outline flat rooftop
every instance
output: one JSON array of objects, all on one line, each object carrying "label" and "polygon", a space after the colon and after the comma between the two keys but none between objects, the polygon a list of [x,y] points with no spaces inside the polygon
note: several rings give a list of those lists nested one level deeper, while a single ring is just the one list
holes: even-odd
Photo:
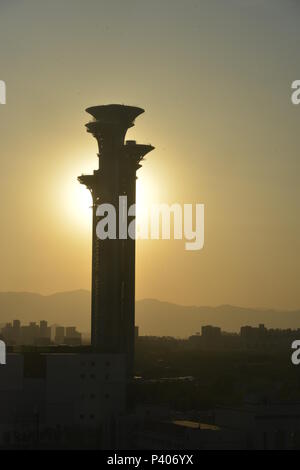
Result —
[{"label": "flat rooftop", "polygon": [[173,424],[191,429],[200,430],[219,431],[221,428],[218,426],[210,424],[187,420],[175,420],[171,422]]}]

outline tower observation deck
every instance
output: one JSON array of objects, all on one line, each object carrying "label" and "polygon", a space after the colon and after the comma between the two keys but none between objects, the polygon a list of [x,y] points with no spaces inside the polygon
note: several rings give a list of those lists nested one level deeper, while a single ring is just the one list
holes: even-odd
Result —
[{"label": "tower observation deck", "polygon": [[[137,144],[133,141],[124,141],[127,130],[134,125],[134,120],[145,111],[141,108],[116,104],[88,107],[87,112],[92,115],[93,120],[86,124],[87,131],[95,137],[98,143],[98,150],[99,165],[92,175],[82,175],[77,179],[90,190],[93,199],[92,256],[91,327],[91,342],[95,351],[110,353],[124,353],[127,357],[127,371],[129,376],[133,375],[135,308],[135,240],[129,237],[125,239],[119,239],[119,196],[127,196],[127,208],[136,203],[136,172],[141,166],[141,162],[144,156],[154,148],[150,145]],[[104,203],[112,204],[116,210],[116,239],[98,239],[96,232],[96,227],[100,217],[96,216],[97,206]]]}]

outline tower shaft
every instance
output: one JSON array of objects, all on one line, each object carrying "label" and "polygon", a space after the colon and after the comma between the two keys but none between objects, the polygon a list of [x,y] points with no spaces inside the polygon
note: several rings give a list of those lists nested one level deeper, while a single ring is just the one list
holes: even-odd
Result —
[{"label": "tower shaft", "polygon": [[[81,184],[85,184],[91,192],[93,200],[92,251],[91,333],[91,340],[94,350],[110,353],[122,353],[127,355],[127,361],[128,375],[133,375],[135,311],[135,239],[128,237],[119,239],[119,222],[120,216],[130,223],[130,217],[123,213],[119,215],[119,196],[127,196],[127,209],[136,202],[136,173],[144,156],[154,148],[149,145],[139,145],[132,141],[124,142],[127,129],[132,126],[135,118],[144,111],[140,108],[120,105],[106,105],[86,109],[95,119],[86,125],[88,132],[92,133],[97,140],[99,149],[99,168],[91,175],[83,175],[78,178]],[[99,204],[111,204],[116,210],[116,239],[107,238],[103,239],[98,238],[96,230],[97,225],[101,218],[96,215]]]}]

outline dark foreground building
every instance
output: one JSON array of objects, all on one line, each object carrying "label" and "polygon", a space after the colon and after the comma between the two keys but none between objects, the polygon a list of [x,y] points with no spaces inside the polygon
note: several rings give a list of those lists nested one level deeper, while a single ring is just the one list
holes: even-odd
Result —
[{"label": "dark foreground building", "polygon": [[[136,202],[136,173],[144,156],[154,148],[150,145],[144,145],[138,144],[134,141],[124,141],[127,130],[134,125],[135,118],[144,112],[142,108],[114,104],[88,108],[87,112],[92,115],[94,119],[86,125],[87,129],[97,140],[99,149],[99,168],[91,175],[81,175],[78,180],[91,191],[93,202],[93,237],[92,260],[92,329],[91,333],[92,345],[96,351],[108,353],[121,353],[126,355],[128,375],[132,375],[133,369],[134,342],[135,278],[135,240],[129,237],[125,226],[134,220],[134,212],[128,218],[128,209]],[[112,204],[116,211],[116,239],[99,239],[96,232],[97,225],[100,220],[106,217],[107,213],[97,216],[97,210],[99,204]],[[122,202],[122,206],[119,210],[120,196]]]}]

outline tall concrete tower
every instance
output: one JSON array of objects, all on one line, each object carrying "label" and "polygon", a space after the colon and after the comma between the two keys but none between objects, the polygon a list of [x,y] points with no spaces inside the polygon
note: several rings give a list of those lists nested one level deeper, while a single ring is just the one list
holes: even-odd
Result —
[{"label": "tall concrete tower", "polygon": [[[145,111],[141,108],[115,104],[107,105],[91,107],[86,110],[94,119],[86,125],[87,129],[97,140],[99,149],[99,167],[90,175],[83,175],[78,178],[79,182],[85,185],[91,192],[93,200],[92,277],[92,292],[91,307],[92,313],[91,334],[92,346],[96,351],[110,353],[123,353],[127,355],[128,376],[133,373],[134,346],[135,292],[135,240],[129,237],[119,239],[119,224],[125,214],[119,214],[119,196],[127,196],[127,208],[136,202],[136,171],[141,167],[140,163],[144,156],[154,148],[150,145],[144,145],[138,144],[134,141],[124,141],[127,130],[134,125],[134,119]],[[98,239],[95,227],[100,219],[96,213],[98,205],[105,203],[112,204],[116,210],[116,239]]]}]

